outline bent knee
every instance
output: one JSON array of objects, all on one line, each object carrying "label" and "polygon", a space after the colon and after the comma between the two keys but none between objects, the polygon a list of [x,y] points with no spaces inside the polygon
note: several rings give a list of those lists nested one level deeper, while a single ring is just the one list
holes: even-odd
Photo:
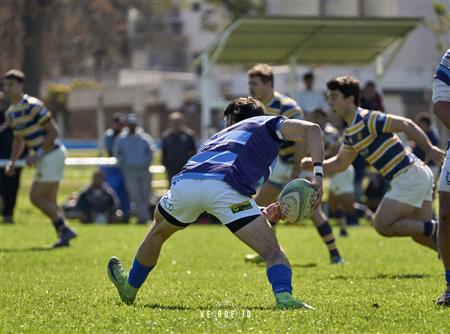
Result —
[{"label": "bent knee", "polygon": [[374,227],[378,234],[382,235],[380,236],[388,237],[393,236],[393,234],[389,227],[380,223],[376,221],[374,224]]}]

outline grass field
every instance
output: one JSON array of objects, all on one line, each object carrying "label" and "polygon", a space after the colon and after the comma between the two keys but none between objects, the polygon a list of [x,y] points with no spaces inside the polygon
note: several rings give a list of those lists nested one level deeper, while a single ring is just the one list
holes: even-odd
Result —
[{"label": "grass field", "polygon": [[[278,311],[273,308],[274,301],[263,267],[244,263],[243,256],[250,251],[223,226],[193,226],[175,235],[164,248],[159,262],[140,292],[134,306],[127,306],[120,303],[115,289],[106,276],[106,262],[111,255],[118,255],[129,266],[137,247],[147,228],[135,225],[80,225],[73,223],[80,236],[70,248],[53,251],[40,251],[34,248],[53,242],[56,238],[49,222],[36,209],[32,208],[26,196],[32,173],[25,171],[14,227],[1,225],[0,245],[1,267],[1,333],[50,333],[57,332],[86,333],[150,333],[206,332],[341,333],[450,333],[450,309],[434,307],[434,301],[443,288],[443,273],[442,264],[433,252],[417,245],[405,238],[388,239],[380,237],[369,226],[350,230],[350,238],[337,240],[346,261],[344,266],[329,266],[327,253],[313,227],[281,226],[278,230],[279,238],[293,266],[294,294],[315,307],[317,311]],[[61,200],[87,182],[91,169],[68,168],[60,196]]]}]

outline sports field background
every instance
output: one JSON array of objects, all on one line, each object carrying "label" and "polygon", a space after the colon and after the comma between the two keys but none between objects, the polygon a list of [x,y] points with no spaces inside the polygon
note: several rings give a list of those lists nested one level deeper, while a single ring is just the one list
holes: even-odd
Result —
[{"label": "sports field background", "polygon": [[[14,226],[1,225],[0,240],[1,333],[86,333],[213,332],[336,333],[450,333],[450,310],[434,306],[434,299],[442,292],[444,279],[442,265],[434,252],[418,245],[406,238],[382,238],[369,226],[351,229],[348,239],[338,238],[338,244],[346,261],[344,266],[329,265],[327,252],[313,226],[282,226],[277,230],[280,241],[292,264],[294,293],[318,309],[312,312],[275,310],[273,297],[262,266],[244,263],[243,256],[250,251],[223,226],[193,226],[174,235],[163,249],[161,259],[140,292],[134,306],[127,306],[120,303],[115,289],[106,276],[106,262],[111,255],[118,255],[129,267],[135,251],[148,227],[133,225],[81,225],[71,221],[80,235],[70,248],[42,252],[38,247],[54,242],[55,236],[51,224],[29,202],[27,195],[32,176],[32,170],[24,170]],[[92,168],[66,167],[66,176],[59,196],[60,202],[89,181]]]}]

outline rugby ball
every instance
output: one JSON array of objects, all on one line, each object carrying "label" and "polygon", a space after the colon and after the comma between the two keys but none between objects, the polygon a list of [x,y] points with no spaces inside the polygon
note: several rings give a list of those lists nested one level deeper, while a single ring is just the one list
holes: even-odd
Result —
[{"label": "rugby ball", "polygon": [[281,211],[287,222],[292,223],[300,222],[302,220],[311,216],[312,212],[311,201],[316,191],[312,186],[310,182],[305,179],[300,178],[291,181],[285,186],[279,195],[278,199],[281,209]]}]

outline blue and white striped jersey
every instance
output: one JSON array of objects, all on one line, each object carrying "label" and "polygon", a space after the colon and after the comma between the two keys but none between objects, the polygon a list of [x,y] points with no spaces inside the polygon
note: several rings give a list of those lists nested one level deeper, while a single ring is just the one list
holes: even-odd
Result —
[{"label": "blue and white striped jersey", "polygon": [[280,146],[283,142],[280,127],[285,117],[265,116],[258,116],[241,121],[225,129],[208,139],[200,148],[199,153],[190,158],[180,173],[173,178],[172,183],[184,178],[191,179],[213,179],[222,180],[228,184],[234,189],[245,196],[252,196],[256,191],[256,187],[267,180],[275,163]]}]

